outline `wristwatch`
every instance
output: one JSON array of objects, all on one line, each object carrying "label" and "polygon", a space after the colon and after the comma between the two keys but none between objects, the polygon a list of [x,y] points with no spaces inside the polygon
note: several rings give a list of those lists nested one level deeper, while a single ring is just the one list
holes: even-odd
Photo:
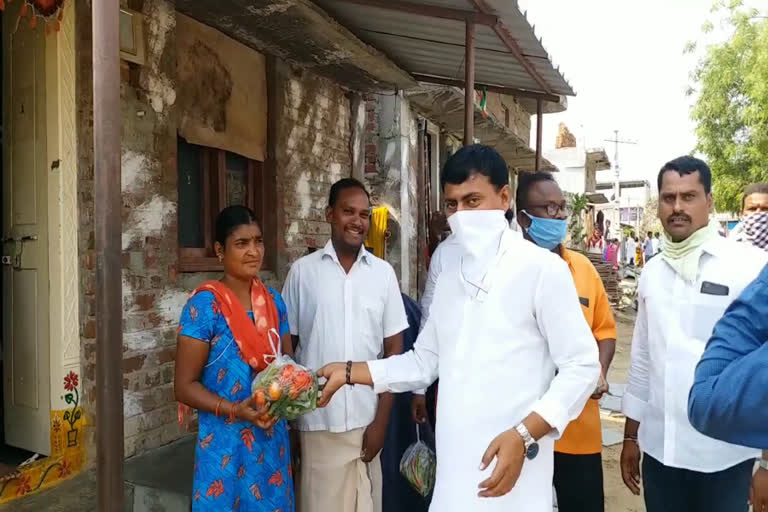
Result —
[{"label": "wristwatch", "polygon": [[539,451],[539,445],[531,435],[530,433],[523,423],[519,423],[515,428],[518,434],[522,437],[524,444],[524,453],[525,457],[529,460],[533,460],[537,455]]}]

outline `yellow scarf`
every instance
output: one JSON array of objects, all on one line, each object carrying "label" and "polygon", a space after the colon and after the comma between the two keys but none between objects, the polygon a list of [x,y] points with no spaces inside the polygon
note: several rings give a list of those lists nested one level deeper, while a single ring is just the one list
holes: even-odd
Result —
[{"label": "yellow scarf", "polygon": [[719,236],[717,224],[711,223],[695,232],[683,241],[678,242],[674,242],[665,231],[663,232],[664,242],[661,256],[673,269],[677,273],[686,281],[690,283],[694,283],[698,276],[698,271],[700,258],[703,251],[703,245],[714,237]]}]

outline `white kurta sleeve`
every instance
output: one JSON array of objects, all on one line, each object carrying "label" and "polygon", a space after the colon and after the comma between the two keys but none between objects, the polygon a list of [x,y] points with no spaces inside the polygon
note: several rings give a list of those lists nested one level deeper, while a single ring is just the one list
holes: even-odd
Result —
[{"label": "white kurta sleeve", "polygon": [[390,392],[397,393],[406,392],[426,388],[438,377],[438,346],[436,325],[434,319],[430,318],[414,344],[414,348],[406,353],[368,362],[369,369],[373,383],[375,393]]},{"label": "white kurta sleeve", "polygon": [[531,408],[553,427],[555,437],[560,437],[570,421],[576,418],[581,413],[588,398],[593,393],[600,374],[600,366],[597,345],[583,314],[572,277],[565,262],[559,261],[543,270],[534,298],[536,319],[541,332],[547,341],[550,353],[558,371],[544,395]]},{"label": "white kurta sleeve", "polygon": [[425,287],[420,306],[422,315],[420,328],[423,329],[429,316],[429,312],[434,296],[434,292],[438,277],[442,271],[442,253],[444,249],[442,245],[439,244],[432,256],[429,267]]},{"label": "white kurta sleeve", "polygon": [[642,288],[643,279],[641,276],[638,293],[638,311],[631,346],[630,365],[627,386],[622,401],[622,411],[626,417],[641,422],[649,397],[649,345],[648,334],[647,311]]}]

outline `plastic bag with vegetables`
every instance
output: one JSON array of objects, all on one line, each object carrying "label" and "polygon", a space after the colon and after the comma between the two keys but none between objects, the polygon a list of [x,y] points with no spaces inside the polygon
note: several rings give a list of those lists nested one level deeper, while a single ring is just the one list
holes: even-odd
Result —
[{"label": "plastic bag with vegetables", "polygon": [[433,450],[420,439],[419,425],[416,428],[417,436],[417,441],[407,448],[400,462],[400,472],[403,476],[420,495],[426,497],[432,491],[435,482],[436,464],[436,456]]},{"label": "plastic bag with vegetables", "polygon": [[269,404],[268,414],[279,419],[293,420],[300,416],[316,409],[318,394],[318,384],[316,376],[313,372],[295,362],[291,357],[283,355],[277,355],[274,361],[267,366],[264,370],[257,374],[252,384],[252,392],[256,406]]}]

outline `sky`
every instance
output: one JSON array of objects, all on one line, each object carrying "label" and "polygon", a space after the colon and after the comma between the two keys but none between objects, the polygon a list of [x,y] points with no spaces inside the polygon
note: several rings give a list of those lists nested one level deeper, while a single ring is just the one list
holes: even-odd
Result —
[{"label": "sky", "polygon": [[[533,24],[552,60],[560,69],[578,95],[568,98],[568,108],[564,113],[544,115],[543,145],[545,150],[553,148],[559,122],[564,122],[586,148],[604,147],[613,161],[614,144],[604,140],[614,138],[614,130],[619,130],[619,139],[634,141],[635,145],[619,144],[619,161],[622,179],[647,179],[654,190],[658,169],[667,161],[693,150],[696,143],[695,126],[690,119],[690,107],[694,100],[686,95],[690,74],[700,56],[683,54],[686,41],[702,39],[701,25],[710,18],[711,0],[647,0],[643,2],[623,0],[518,0],[519,9],[527,12],[529,23]],[[749,4],[760,8],[768,4],[768,0],[754,0]]]}]

